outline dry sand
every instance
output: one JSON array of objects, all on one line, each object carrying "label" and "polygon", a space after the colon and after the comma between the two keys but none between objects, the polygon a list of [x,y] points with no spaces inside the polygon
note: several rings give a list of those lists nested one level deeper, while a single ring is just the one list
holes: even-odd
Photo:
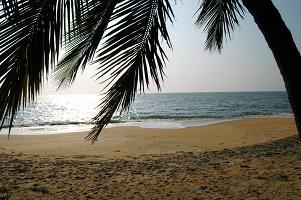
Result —
[{"label": "dry sand", "polygon": [[83,140],[87,133],[74,133],[57,135],[37,136],[12,136],[8,141],[6,136],[0,136],[0,198],[23,199],[301,199],[301,144],[296,134],[296,130],[293,119],[247,119],[205,126],[180,129],[144,129],[136,127],[125,127],[105,129],[99,140],[93,145]]}]

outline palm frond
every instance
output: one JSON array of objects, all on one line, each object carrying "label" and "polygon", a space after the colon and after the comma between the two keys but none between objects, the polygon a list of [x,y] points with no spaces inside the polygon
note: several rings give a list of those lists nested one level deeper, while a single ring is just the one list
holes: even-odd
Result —
[{"label": "palm frond", "polygon": [[84,69],[88,62],[91,61],[107,27],[111,17],[116,4],[120,1],[116,0],[105,0],[101,1],[97,0],[92,0],[87,3],[87,5],[91,9],[85,9],[85,11],[81,13],[81,20],[79,24],[71,29],[70,32],[76,32],[72,38],[73,39],[66,42],[66,52],[55,69],[54,76],[57,82],[59,87],[66,87],[72,84],[74,81],[77,73],[80,68]]},{"label": "palm frond", "polygon": [[239,22],[238,18],[243,18],[244,12],[244,8],[239,0],[204,0],[197,12],[199,13],[197,18],[196,25],[199,27],[204,26],[204,31],[207,32],[207,36],[205,44],[205,48],[210,50],[210,51],[214,50],[218,50],[220,52],[223,46],[223,41],[225,37],[231,39],[231,34],[235,27],[239,26]]},{"label": "palm frond", "polygon": [[17,112],[22,106],[25,107],[28,101],[32,101],[40,91],[45,76],[49,73],[50,67],[54,66],[59,53],[60,46],[64,32],[69,30],[74,25],[66,23],[73,21],[80,21],[80,16],[72,17],[71,12],[80,13],[81,6],[71,11],[70,6],[74,7],[75,3],[81,4],[82,0],[2,0],[0,6],[0,120],[1,124],[0,131],[7,119],[9,122],[9,131],[10,131],[14,117]]},{"label": "palm frond", "polygon": [[163,80],[164,72],[163,72],[166,56],[162,48],[160,38],[161,38],[171,47],[170,39],[166,27],[167,18],[172,21],[173,13],[168,0],[125,0],[117,4],[111,19],[113,23],[108,29],[105,38],[105,42],[96,54],[96,62],[99,66],[97,75],[99,79],[104,78],[107,74],[109,77],[106,81],[108,87],[110,87],[107,91],[99,106],[101,110],[94,119],[96,125],[86,138],[95,141],[104,127],[108,124],[115,112],[121,112],[126,111],[134,100],[137,91],[144,91],[145,87],[149,87],[150,79],[154,81],[160,91],[160,80]]}]

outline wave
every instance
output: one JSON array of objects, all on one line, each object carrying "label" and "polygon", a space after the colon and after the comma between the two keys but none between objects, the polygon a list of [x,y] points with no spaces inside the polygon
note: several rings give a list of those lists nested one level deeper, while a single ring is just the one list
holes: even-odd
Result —
[{"label": "wave", "polygon": [[[141,116],[137,117],[138,116],[128,118],[128,120],[141,120],[156,119],[160,120],[161,119],[172,119],[176,120],[187,119],[209,119],[207,118],[216,119],[220,119],[225,118],[224,116],[220,116],[202,115],[182,115],[184,116],[179,115],[175,116],[176,115],[149,115],[145,116]],[[123,117],[120,118],[123,119]]]},{"label": "wave", "polygon": [[[45,122],[31,123],[21,124],[15,123],[11,126],[14,127],[19,127],[17,128],[24,127],[31,127],[48,126],[52,126],[69,125],[91,125],[94,123],[90,122],[83,122],[69,121],[65,121],[63,122]],[[9,128],[9,125],[4,125],[3,128]]]},{"label": "wave", "polygon": [[[265,112],[267,113],[259,112],[243,112],[245,113],[240,113],[236,115],[223,116],[219,115],[176,115],[178,116],[172,115],[151,115],[135,117],[123,116],[124,117],[118,116],[120,117],[116,116],[109,122],[112,124],[128,123],[135,122],[142,122],[146,120],[171,120],[175,121],[188,120],[202,119],[205,120],[210,119],[217,120],[230,119],[244,117],[283,117],[292,116],[292,114],[290,113],[283,113],[279,114],[271,113]],[[21,123],[15,123],[11,126],[17,128],[28,127],[32,127],[39,128],[37,127],[58,126],[72,126],[72,125],[76,126],[95,125],[96,123],[92,121],[56,121],[54,122],[43,122]],[[9,128],[9,125],[4,125],[3,128]]]},{"label": "wave", "polygon": [[[20,124],[15,123],[11,126],[14,128],[29,127],[36,127],[53,126],[60,126],[77,125],[93,125],[97,124],[94,122],[88,121],[90,122],[76,121],[61,121],[59,122],[48,122],[30,123],[26,123]],[[114,124],[117,123],[126,123],[127,121],[122,120],[118,120],[115,119],[110,121],[110,123]],[[3,125],[3,128],[9,128],[9,125]]]},{"label": "wave", "polygon": [[118,119],[119,123],[130,121],[135,121],[154,120],[180,120],[199,119],[227,119],[239,117],[258,116],[284,116],[293,115],[290,113],[279,113],[255,111],[245,111],[247,112],[242,112],[235,114],[231,113],[223,115],[158,115],[136,116],[128,116],[116,118],[114,119]]}]

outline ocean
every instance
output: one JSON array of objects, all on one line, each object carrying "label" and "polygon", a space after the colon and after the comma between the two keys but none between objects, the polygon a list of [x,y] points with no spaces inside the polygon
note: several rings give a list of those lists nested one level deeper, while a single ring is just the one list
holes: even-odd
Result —
[{"label": "ocean", "polygon": [[[244,118],[277,117],[292,117],[292,112],[288,100],[286,92],[213,92],[207,93],[165,93],[143,94],[138,95],[128,112],[114,116],[108,127],[123,126],[137,126],[147,128],[180,128],[203,125]],[[25,134],[30,135],[53,134],[88,130],[94,126],[91,122],[92,117],[97,114],[97,106],[100,102],[100,96],[96,94],[80,94],[76,95],[49,95],[39,96],[36,102],[30,103],[25,110],[20,111],[15,118],[14,125],[11,134]],[[7,134],[8,130],[6,127],[0,134]]]}]

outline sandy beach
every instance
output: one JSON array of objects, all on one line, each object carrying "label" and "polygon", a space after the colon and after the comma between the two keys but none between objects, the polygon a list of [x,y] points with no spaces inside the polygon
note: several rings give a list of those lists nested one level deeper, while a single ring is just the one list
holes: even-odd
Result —
[{"label": "sandy beach", "polygon": [[87,132],[40,136],[11,136],[9,141],[5,135],[0,136],[0,197],[11,199],[301,199],[301,144],[298,138],[293,118],[270,119],[245,119],[204,126],[178,129],[148,129],[136,127],[122,127],[105,129],[98,141],[92,145],[83,139]]}]

